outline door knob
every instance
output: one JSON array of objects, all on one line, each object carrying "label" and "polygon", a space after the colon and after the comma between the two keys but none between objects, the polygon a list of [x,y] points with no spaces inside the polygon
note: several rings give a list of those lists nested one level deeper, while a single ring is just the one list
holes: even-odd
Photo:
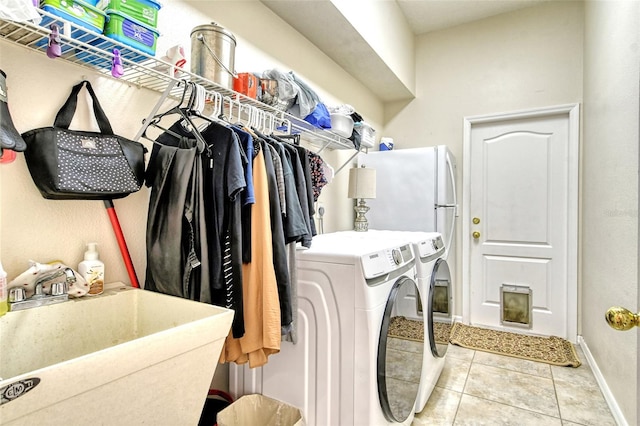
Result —
[{"label": "door knob", "polygon": [[472,234],[472,235],[474,239],[478,239],[480,236],[481,235],[480,232],[476,231],[475,230]]},{"label": "door knob", "polygon": [[635,314],[627,309],[622,307],[612,307],[607,310],[605,317],[608,324],[613,328],[619,331],[626,331],[640,325],[640,314]]},{"label": "door knob", "polygon": [[474,217],[472,220],[473,224],[477,224],[476,225],[480,223],[480,219],[478,217]]}]

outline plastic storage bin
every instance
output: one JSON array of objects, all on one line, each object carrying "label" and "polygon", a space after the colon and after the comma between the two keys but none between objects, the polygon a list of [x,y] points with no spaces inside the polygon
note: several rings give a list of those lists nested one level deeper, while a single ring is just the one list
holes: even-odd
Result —
[{"label": "plastic storage bin", "polygon": [[153,0],[105,0],[100,2],[100,6],[104,9],[108,9],[112,11],[116,11],[141,22],[154,28],[157,28],[158,11],[162,8],[161,4]]},{"label": "plastic storage bin", "polygon": [[[106,14],[88,3],[81,0],[43,0],[41,3],[42,10],[58,17],[73,24],[70,37],[83,42],[89,42],[95,38],[96,34],[101,34],[106,20]],[[43,15],[40,25],[49,28],[51,24],[57,23],[61,32],[63,29],[63,22],[47,15]],[[48,37],[46,37],[36,43],[40,47],[47,46],[49,41]],[[63,42],[61,48],[63,53],[67,51],[71,48],[68,44]]]},{"label": "plastic storage bin", "polygon": [[[151,56],[155,55],[157,39],[159,35],[158,31],[134,19],[117,12],[111,10],[107,10],[107,20],[104,30],[104,35],[108,38],[125,45],[125,48],[109,40],[97,39],[91,41],[90,44],[103,51],[111,53],[114,48],[119,49],[121,57],[127,60],[138,63],[143,62],[149,58],[143,54]],[[76,57],[99,68],[109,69],[112,65],[111,59],[96,55],[78,48],[76,53]]]},{"label": "plastic storage bin", "polygon": [[[102,33],[106,18],[106,14],[90,4],[81,0],[43,0],[41,4],[41,9],[79,26],[98,33]],[[44,17],[41,26],[47,26],[53,20],[48,17]]]},{"label": "plastic storage bin", "polygon": [[104,35],[145,53],[151,56],[155,55],[157,39],[160,33],[157,30],[137,20],[114,10],[108,9],[106,12],[108,17],[104,29]]},{"label": "plastic storage bin", "polygon": [[361,137],[361,146],[365,147],[370,148],[374,146],[375,138],[375,130],[370,126],[364,122],[359,122],[354,124],[355,131],[359,133]]},{"label": "plastic storage bin", "polygon": [[339,113],[330,113],[331,123],[331,131],[343,137],[347,138],[351,137],[354,127],[354,122],[351,116]]}]

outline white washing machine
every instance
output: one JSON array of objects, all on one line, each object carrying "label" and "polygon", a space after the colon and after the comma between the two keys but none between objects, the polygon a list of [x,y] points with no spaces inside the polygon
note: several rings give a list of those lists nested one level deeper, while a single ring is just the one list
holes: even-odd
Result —
[{"label": "white washing machine", "polygon": [[397,314],[396,302],[401,294],[417,291],[415,259],[412,243],[405,241],[386,242],[382,239],[356,238],[341,233],[316,235],[310,248],[297,251],[297,343],[282,342],[281,353],[270,356],[268,364],[258,369],[230,365],[230,391],[234,397],[252,393],[260,393],[300,408],[308,425],[365,425],[410,424],[413,419],[415,403],[418,392],[424,345],[416,342],[410,347],[400,347],[388,333],[392,317]]},{"label": "white washing machine", "polygon": [[387,242],[402,241],[412,242],[416,259],[417,285],[418,291],[401,294],[397,301],[397,313],[406,318],[423,323],[424,335],[424,353],[419,392],[416,400],[415,411],[417,413],[423,410],[442,372],[448,347],[448,341],[436,341],[437,329],[442,327],[446,330],[452,325],[453,299],[453,289],[450,271],[446,259],[446,248],[441,234],[437,232],[370,230],[366,232],[347,231],[338,233],[347,237],[382,240]]}]

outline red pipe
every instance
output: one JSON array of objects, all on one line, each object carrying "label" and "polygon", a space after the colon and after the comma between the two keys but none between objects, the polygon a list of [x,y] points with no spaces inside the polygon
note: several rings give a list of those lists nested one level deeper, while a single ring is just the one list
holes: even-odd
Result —
[{"label": "red pipe", "polygon": [[116,237],[131,283],[134,288],[139,288],[139,284],[135,270],[128,249],[112,200],[104,200],[104,204],[107,211]]}]

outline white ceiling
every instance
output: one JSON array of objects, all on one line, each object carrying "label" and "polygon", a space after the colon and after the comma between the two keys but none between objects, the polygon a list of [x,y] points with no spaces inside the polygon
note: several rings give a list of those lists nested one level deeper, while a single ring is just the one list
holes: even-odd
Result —
[{"label": "white ceiling", "polygon": [[533,6],[549,0],[396,0],[414,34],[418,35],[433,31],[451,27],[481,19]]},{"label": "white ceiling", "polygon": [[[413,94],[354,28],[329,0],[259,0],[266,6],[310,41],[369,89],[378,95],[382,101],[390,101],[411,98]],[[451,27],[496,15],[530,7],[549,0],[395,0],[405,17],[408,25],[415,35]]]}]

